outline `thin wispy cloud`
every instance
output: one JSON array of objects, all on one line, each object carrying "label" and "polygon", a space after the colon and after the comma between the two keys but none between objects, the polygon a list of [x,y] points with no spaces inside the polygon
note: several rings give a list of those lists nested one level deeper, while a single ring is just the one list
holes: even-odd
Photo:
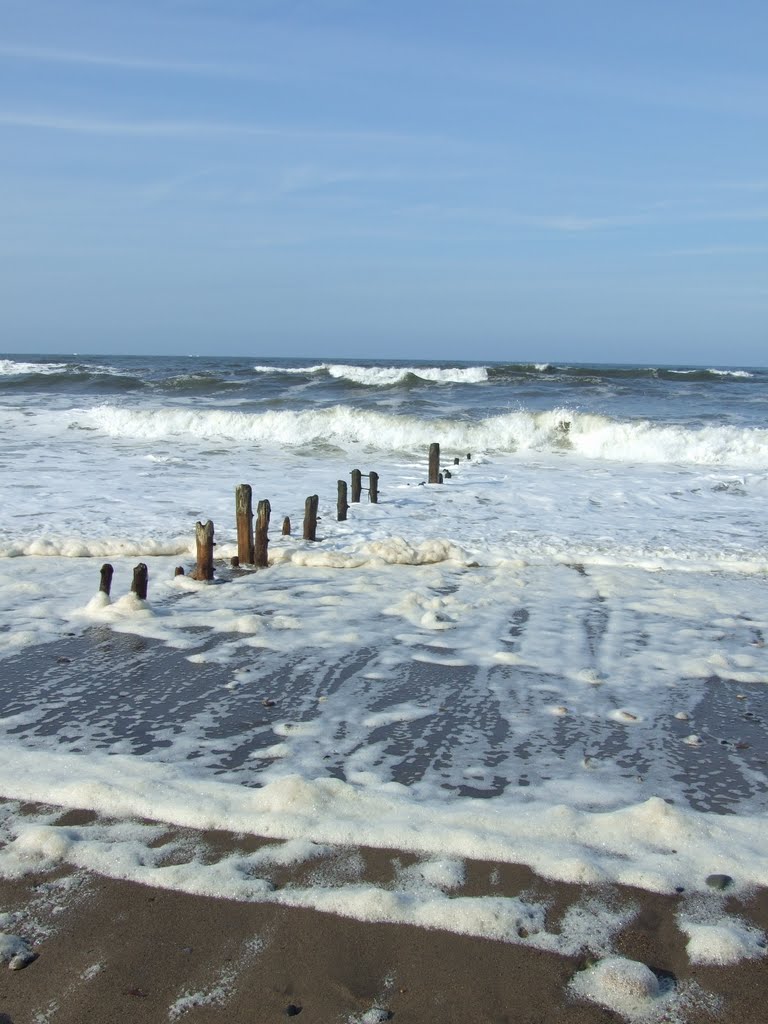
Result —
[{"label": "thin wispy cloud", "polygon": [[446,137],[422,134],[364,130],[257,124],[244,122],[182,120],[138,120],[134,121],[53,114],[43,114],[9,111],[0,111],[0,127],[42,130],[87,135],[119,136],[184,139],[225,138],[281,138],[295,140],[317,140],[353,142],[427,144],[449,141]]},{"label": "thin wispy cloud", "polygon": [[110,68],[141,72],[149,72],[229,78],[261,78],[270,77],[262,67],[225,63],[184,61],[128,55],[108,54],[27,46],[0,45],[0,58],[32,62]]},{"label": "thin wispy cloud", "polygon": [[671,255],[687,257],[711,257],[735,255],[768,255],[768,245],[748,245],[744,244],[724,245],[713,244],[715,245],[683,248],[673,250]]}]

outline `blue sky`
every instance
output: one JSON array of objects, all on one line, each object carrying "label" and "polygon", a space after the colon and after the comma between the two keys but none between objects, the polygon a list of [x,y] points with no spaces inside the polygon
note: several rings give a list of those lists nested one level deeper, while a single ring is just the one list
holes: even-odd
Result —
[{"label": "blue sky", "polygon": [[768,9],[764,0],[581,0],[87,0],[0,0],[0,298],[5,352],[199,353],[520,360],[568,359],[764,365],[768,360]]}]

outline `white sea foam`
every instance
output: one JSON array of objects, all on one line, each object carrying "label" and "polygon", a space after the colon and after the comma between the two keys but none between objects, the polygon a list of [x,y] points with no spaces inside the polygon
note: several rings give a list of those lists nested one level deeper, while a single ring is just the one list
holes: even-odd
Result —
[{"label": "white sea foam", "polygon": [[[703,891],[711,863],[721,864],[742,886],[768,885],[768,857],[759,853],[766,815],[721,818],[673,807],[657,797],[614,810],[596,812],[569,806],[513,796],[486,800],[419,799],[405,787],[388,784],[352,785],[333,778],[308,779],[284,774],[258,789],[191,775],[184,764],[169,764],[126,756],[91,753],[86,757],[54,750],[28,749],[6,737],[0,749],[0,785],[9,798],[93,809],[114,817],[136,816],[201,829],[223,829],[281,839],[308,839],[321,843],[389,848],[396,836],[399,849],[445,858],[492,860],[528,864],[548,878],[585,884],[612,882],[671,893],[683,878]],[[3,872],[12,875],[34,869],[34,865],[62,860],[103,871],[106,864],[83,860],[82,830],[20,822],[16,837],[2,854]],[[174,871],[158,868],[158,876],[173,877]],[[101,844],[99,857],[107,857],[108,844]],[[242,892],[250,891],[241,876]]]},{"label": "white sea foam", "polygon": [[573,994],[605,1007],[631,1022],[668,1021],[675,1018],[676,1003],[680,1002],[674,983],[666,981],[662,984],[656,975],[645,964],[618,956],[612,956],[600,960],[592,966],[574,976],[569,987]]},{"label": "white sea foam", "polygon": [[64,537],[41,537],[29,540],[19,539],[0,544],[0,557],[8,558],[26,556],[46,558],[58,557],[69,558],[91,558],[154,557],[163,555],[192,554],[193,544],[188,537],[179,537],[163,539],[150,537],[136,538],[111,538],[95,539]]},{"label": "white sea foam", "polygon": [[556,451],[562,455],[569,452],[594,461],[768,468],[768,428],[743,428],[731,426],[710,426],[697,429],[639,421],[619,421],[603,416],[560,409],[540,413],[512,412],[472,423],[455,420],[430,420],[344,406],[300,411],[273,411],[249,414],[237,410],[185,408],[135,408],[104,404],[71,413],[72,427],[100,431],[112,438],[156,442],[175,438],[294,446],[329,442],[343,448],[362,444],[378,452],[423,450],[438,436],[446,451],[497,452]]},{"label": "white sea foam", "polygon": [[695,964],[730,965],[746,959],[755,959],[765,957],[768,951],[765,934],[757,928],[748,924],[740,919],[723,915],[719,919],[705,922],[687,920],[683,917],[679,921],[680,928],[688,936],[687,951],[690,961]]}]

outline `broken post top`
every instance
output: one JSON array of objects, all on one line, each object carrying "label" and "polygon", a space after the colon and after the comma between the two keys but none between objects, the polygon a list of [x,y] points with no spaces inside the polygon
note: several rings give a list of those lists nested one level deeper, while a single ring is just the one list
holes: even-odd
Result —
[{"label": "broken post top", "polygon": [[250,515],[252,512],[252,489],[250,484],[240,484],[235,488],[236,506],[236,513],[239,515]]}]

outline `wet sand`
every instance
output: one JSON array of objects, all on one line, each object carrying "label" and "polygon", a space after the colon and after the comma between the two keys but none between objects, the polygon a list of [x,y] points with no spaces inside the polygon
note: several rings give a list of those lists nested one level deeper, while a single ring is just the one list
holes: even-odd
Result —
[{"label": "wet sand", "polygon": [[[17,915],[11,931],[27,940],[38,957],[21,971],[0,970],[0,1023],[9,1024],[206,1021],[259,1024],[295,1016],[306,1022],[374,1021],[521,1024],[595,1024],[622,1020],[616,1013],[568,994],[568,981],[594,958],[587,949],[572,957],[526,948],[525,938],[514,944],[395,924],[363,923],[317,911],[196,896],[68,870],[0,882],[0,910]],[[616,887],[600,889],[546,882],[519,865],[469,863],[461,896],[492,892],[548,902],[547,929],[554,932],[568,907],[593,899],[634,906],[637,915],[612,943],[616,953],[644,963],[689,994],[685,1009],[661,1021],[765,1023],[768,971],[765,959],[728,966],[691,966],[675,918],[681,899]],[[337,868],[353,853],[366,879],[386,886],[406,857],[393,851],[336,849],[331,857]],[[722,908],[768,930],[768,891],[759,891],[744,901],[726,897]],[[186,834],[216,857],[258,844],[261,840],[218,833]],[[275,869],[268,873],[277,888],[302,883],[317,864]],[[67,811],[60,822],[73,824],[93,817]]]}]

